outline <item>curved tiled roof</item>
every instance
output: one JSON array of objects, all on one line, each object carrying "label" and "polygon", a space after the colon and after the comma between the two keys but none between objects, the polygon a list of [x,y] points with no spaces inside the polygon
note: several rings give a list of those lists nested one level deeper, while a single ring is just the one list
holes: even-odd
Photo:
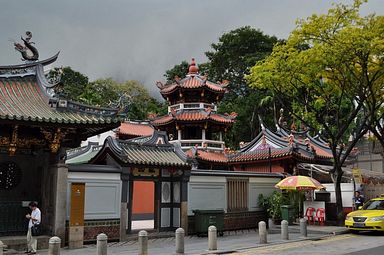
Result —
[{"label": "curved tiled roof", "polygon": [[159,126],[168,124],[174,121],[199,121],[208,120],[213,121],[219,123],[229,124],[235,122],[236,115],[232,114],[233,115],[223,115],[215,113],[213,113],[206,111],[201,110],[197,111],[183,111],[171,113],[152,120],[151,123],[155,126]]},{"label": "curved tiled roof", "polygon": [[[197,150],[196,157],[197,158],[204,161],[220,163],[226,163],[228,162],[228,158],[226,154],[225,153],[221,151],[217,152],[200,150]],[[186,152],[187,156],[191,158],[193,158],[192,151],[192,149],[191,149],[187,151]]]},{"label": "curved tiled roof", "polygon": [[[177,147],[167,141],[167,137],[165,132],[154,131],[154,132],[150,139],[143,142],[143,143],[132,140],[125,141],[116,139],[111,137],[108,137],[99,153],[90,161],[94,163],[105,158],[107,153],[125,164],[131,164],[153,166],[185,167],[189,168],[190,166],[184,153],[179,146]],[[164,143],[158,143],[160,138]]]},{"label": "curved tiled roof", "polygon": [[176,83],[167,84],[161,87],[160,89],[160,93],[164,95],[164,94],[168,94],[172,93],[178,89],[180,88],[185,89],[192,89],[205,88],[218,93],[224,93],[226,92],[226,88],[224,87],[228,84],[217,84],[206,80],[206,77],[198,74],[190,74],[185,77],[185,78],[175,82]]},{"label": "curved tiled roof", "polygon": [[275,158],[279,158],[292,155],[294,153],[292,149],[293,148],[285,147],[287,148],[275,149],[271,149],[271,154],[269,154],[269,149],[261,149],[253,151],[246,152],[242,152],[234,156],[230,159],[230,162],[245,162],[259,160],[266,160]]},{"label": "curved tiled roof", "polygon": [[117,133],[125,135],[137,136],[138,137],[150,136],[153,134],[154,130],[152,126],[148,123],[148,124],[139,123],[135,122],[122,122],[120,126],[117,131]]},{"label": "curved tiled roof", "polygon": [[45,95],[37,81],[35,76],[29,76],[31,77],[0,78],[0,119],[40,122],[70,124],[93,124],[116,123],[120,121],[114,116],[106,116],[102,114],[92,114],[66,108],[55,108],[50,105],[50,99]]}]

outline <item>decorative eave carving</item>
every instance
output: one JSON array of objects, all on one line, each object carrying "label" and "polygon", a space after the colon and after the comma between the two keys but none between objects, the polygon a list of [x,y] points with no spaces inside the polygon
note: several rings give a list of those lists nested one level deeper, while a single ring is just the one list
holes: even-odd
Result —
[{"label": "decorative eave carving", "polygon": [[59,151],[61,144],[61,143],[64,138],[66,134],[66,132],[63,132],[60,127],[55,130],[50,130],[42,128],[40,129],[41,133],[42,133],[49,144],[49,147],[52,153],[56,153]]}]

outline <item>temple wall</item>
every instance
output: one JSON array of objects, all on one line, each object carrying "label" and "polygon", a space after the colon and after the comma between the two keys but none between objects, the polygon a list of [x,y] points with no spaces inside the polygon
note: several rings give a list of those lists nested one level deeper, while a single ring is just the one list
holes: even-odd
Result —
[{"label": "temple wall", "polygon": [[260,209],[258,205],[258,198],[260,194],[263,194],[264,196],[268,196],[273,193],[276,189],[274,185],[281,180],[278,178],[263,178],[259,177],[261,178],[250,178],[249,181],[249,211],[255,211],[259,209]]},{"label": "temple wall", "polygon": [[70,207],[71,203],[70,198],[70,187],[71,183],[85,183],[85,197],[84,216],[85,220],[84,225],[84,241],[91,241],[96,240],[96,235],[102,232],[107,234],[110,239],[119,239],[120,235],[120,219],[122,182],[119,173],[97,173],[75,172],[69,172],[68,176],[67,207],[66,217],[68,222],[70,218]]},{"label": "temple wall", "polygon": [[[194,215],[193,210],[199,209],[202,210],[206,210],[221,209],[225,211],[224,218],[224,230],[231,230],[252,228],[256,228],[259,221],[263,220],[267,220],[267,215],[265,211],[258,207],[258,197],[260,193],[267,196],[277,189],[273,186],[281,179],[277,177],[242,177],[238,177],[228,174],[228,176],[205,176],[192,175],[188,184],[188,207],[189,233],[194,234]],[[227,203],[229,194],[228,180],[232,180],[238,178],[247,181],[248,185],[247,194],[245,194],[248,198],[248,210],[242,211],[229,212]]]},{"label": "temple wall", "polygon": [[193,215],[193,210],[198,209],[220,209],[227,210],[226,186],[227,181],[225,177],[209,176],[191,176],[188,186],[188,215]]}]

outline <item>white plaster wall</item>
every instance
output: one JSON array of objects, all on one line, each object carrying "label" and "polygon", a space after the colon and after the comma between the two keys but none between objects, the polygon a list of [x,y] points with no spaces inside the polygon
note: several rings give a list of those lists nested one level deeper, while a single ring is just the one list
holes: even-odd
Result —
[{"label": "white plaster wall", "polygon": [[[353,187],[353,183],[341,183],[342,197],[343,208],[344,207],[352,207],[352,201],[354,193]],[[322,184],[326,189],[327,191],[331,193],[331,203],[336,203],[335,191],[334,184],[332,183],[330,184]]]},{"label": "white plaster wall", "polygon": [[81,146],[87,146],[88,144],[88,142],[98,142],[99,145],[102,145],[107,137],[109,136],[116,137],[116,136],[115,132],[111,130],[112,131],[109,131],[102,133],[101,134],[90,137],[86,140],[81,142]]},{"label": "white plaster wall", "polygon": [[188,215],[193,215],[192,210],[199,209],[222,209],[226,210],[227,206],[227,195],[226,179],[225,177],[211,176],[191,176],[188,186]]},{"label": "white plaster wall", "polygon": [[249,178],[249,202],[248,207],[250,211],[253,211],[259,208],[258,205],[258,197],[261,193],[265,196],[269,196],[274,190],[279,191],[273,186],[280,181],[280,178],[263,178],[259,177],[261,178]]},{"label": "white plaster wall", "polygon": [[97,173],[75,172],[70,172],[68,175],[67,212],[67,218],[69,221],[71,183],[85,183],[85,220],[100,219],[115,219],[120,218],[121,186],[120,173]]}]

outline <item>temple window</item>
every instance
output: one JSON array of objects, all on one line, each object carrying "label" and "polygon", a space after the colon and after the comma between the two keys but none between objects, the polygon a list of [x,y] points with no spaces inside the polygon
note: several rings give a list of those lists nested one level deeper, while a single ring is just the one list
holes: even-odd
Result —
[{"label": "temple window", "polygon": [[250,180],[246,179],[232,178],[234,179],[227,179],[227,204],[228,212],[232,212],[247,211],[248,209],[248,193],[249,181]]}]

